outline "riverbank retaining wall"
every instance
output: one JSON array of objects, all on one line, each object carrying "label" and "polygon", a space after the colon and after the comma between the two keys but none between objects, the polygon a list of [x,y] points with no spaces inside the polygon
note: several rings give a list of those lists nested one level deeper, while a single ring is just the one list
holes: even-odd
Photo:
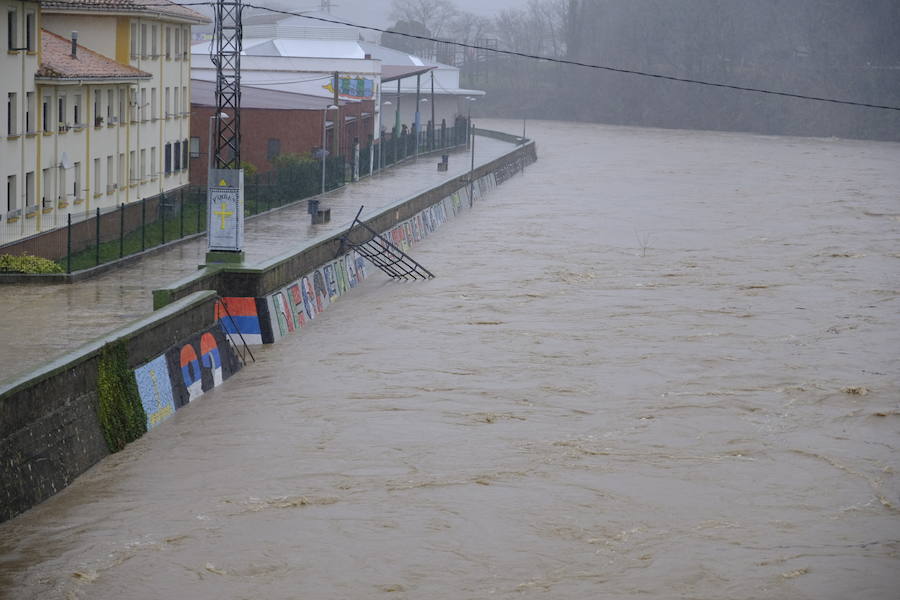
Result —
[{"label": "riverbank retaining wall", "polygon": [[0,384],[0,521],[4,521],[37,504],[64,488],[79,475],[110,453],[100,424],[98,386],[100,354],[107,344],[123,343],[127,353],[127,367],[134,370],[149,429],[160,421],[160,415],[175,410],[219,383],[241,366],[221,327],[216,321],[216,294],[206,291],[192,294],[149,316],[91,342],[21,377]]},{"label": "riverbank retaining wall", "polygon": [[[154,313],[90,343],[14,380],[0,382],[0,523],[52,496],[109,453],[100,423],[98,388],[100,354],[107,344],[124,343],[129,369],[133,371],[148,430],[162,423],[178,410],[228,378],[242,366],[236,347],[273,342],[301,328],[367,277],[373,267],[343,243],[347,230],[320,238],[259,265],[209,267],[153,294]],[[472,207],[493,188],[537,158],[533,141],[472,170],[472,176],[453,179],[432,189],[397,201],[360,219],[404,252],[462,211]]]}]

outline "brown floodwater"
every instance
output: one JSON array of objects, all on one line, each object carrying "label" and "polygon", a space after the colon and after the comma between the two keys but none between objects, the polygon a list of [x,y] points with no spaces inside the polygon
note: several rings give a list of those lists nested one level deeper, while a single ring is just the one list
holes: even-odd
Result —
[{"label": "brown floodwater", "polygon": [[[900,144],[623,128],[546,121],[527,126],[538,142],[540,160],[413,248],[413,256],[439,276],[430,282],[397,284],[376,273],[300,332],[256,352],[258,361],[120,453],[107,458],[57,496],[0,527],[0,596],[19,599],[188,598],[192,599],[519,598],[889,599],[900,590],[900,243]],[[497,121],[494,126],[515,132],[521,124]]]}]

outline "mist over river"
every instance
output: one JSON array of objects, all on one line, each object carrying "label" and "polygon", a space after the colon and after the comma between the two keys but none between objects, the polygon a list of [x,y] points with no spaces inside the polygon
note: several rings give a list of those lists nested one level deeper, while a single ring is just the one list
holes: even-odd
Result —
[{"label": "mist over river", "polygon": [[[0,597],[20,599],[447,599],[516,598],[893,599],[900,589],[900,197],[900,144],[612,127],[577,123],[528,122],[528,135],[537,139],[539,160],[411,249],[411,254],[438,277],[426,283],[393,283],[377,272],[298,333],[254,351],[258,360],[118,454],[105,459],[60,494],[0,527]],[[475,125],[518,133],[522,122],[483,120]]]}]

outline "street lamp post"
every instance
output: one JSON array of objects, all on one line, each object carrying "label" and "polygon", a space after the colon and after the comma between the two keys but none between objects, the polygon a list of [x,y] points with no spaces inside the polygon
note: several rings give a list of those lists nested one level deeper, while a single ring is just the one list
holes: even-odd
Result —
[{"label": "street lamp post", "polygon": [[[429,98],[423,98],[420,100],[420,104],[425,104],[429,102]],[[426,126],[426,146],[427,148],[428,138],[427,140],[428,127]],[[419,132],[417,127],[417,138],[421,137],[421,132]],[[418,154],[418,139],[417,141],[417,146],[416,144],[417,152]]]},{"label": "street lamp post", "polygon": [[[214,168],[213,143],[213,139],[214,121],[221,119],[228,119],[229,115],[221,111],[220,113],[211,115],[209,124],[208,147],[208,165],[207,186],[209,186],[212,169]],[[215,130],[219,129],[216,125]]]},{"label": "street lamp post", "polygon": [[323,116],[322,145],[321,149],[322,157],[321,193],[324,194],[326,190],[326,153],[327,155],[326,146],[326,137],[327,115],[329,110],[339,108],[335,105],[328,105],[323,111]]},{"label": "street lamp post", "polygon": [[473,97],[466,97],[465,99],[467,103],[468,112],[467,113],[466,144],[467,151],[471,145],[471,103],[477,100]]},{"label": "street lamp post", "polygon": [[[384,166],[385,142],[384,137],[382,134],[381,136],[379,157],[380,161],[380,170],[383,170]],[[382,108],[380,114],[383,115],[385,106],[392,106],[392,102],[388,100],[382,103]],[[394,140],[395,136],[392,135],[392,143],[396,143]],[[381,131],[384,132],[385,131],[384,127],[381,127]]]}]

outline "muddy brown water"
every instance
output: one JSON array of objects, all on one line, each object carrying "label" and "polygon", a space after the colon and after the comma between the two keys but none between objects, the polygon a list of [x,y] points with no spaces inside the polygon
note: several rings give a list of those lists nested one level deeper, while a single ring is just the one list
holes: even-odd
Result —
[{"label": "muddy brown water", "polygon": [[[117,455],[104,460],[59,495],[0,527],[0,595],[7,598],[189,598],[193,599],[470,598],[896,598],[900,587],[900,436],[900,168],[900,144],[622,128],[562,123],[528,123],[541,160],[412,249],[414,256],[439,276],[429,283],[397,284],[375,275],[297,334],[257,352],[258,361]],[[517,123],[493,123],[516,132]]]}]

